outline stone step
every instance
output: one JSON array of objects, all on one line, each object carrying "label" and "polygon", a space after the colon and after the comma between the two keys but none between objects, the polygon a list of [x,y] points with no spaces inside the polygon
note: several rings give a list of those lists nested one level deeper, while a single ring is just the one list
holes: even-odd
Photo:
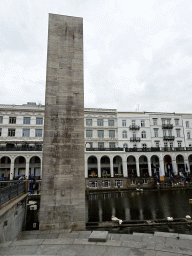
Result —
[{"label": "stone step", "polygon": [[90,242],[106,242],[108,238],[108,231],[93,231],[89,237],[88,240]]}]

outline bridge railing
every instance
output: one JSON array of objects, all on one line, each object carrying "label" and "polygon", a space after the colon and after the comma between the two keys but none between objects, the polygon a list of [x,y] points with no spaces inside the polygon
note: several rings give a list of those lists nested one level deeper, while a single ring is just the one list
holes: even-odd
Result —
[{"label": "bridge railing", "polygon": [[1,205],[7,202],[17,196],[24,192],[25,192],[25,183],[23,181],[11,182],[2,181],[1,183],[0,181],[0,205]]}]

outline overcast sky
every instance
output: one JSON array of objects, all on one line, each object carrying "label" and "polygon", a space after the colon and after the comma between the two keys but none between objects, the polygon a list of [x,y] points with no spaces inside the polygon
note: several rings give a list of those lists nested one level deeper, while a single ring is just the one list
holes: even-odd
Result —
[{"label": "overcast sky", "polygon": [[23,104],[30,101],[44,104],[45,98],[46,67],[48,21],[48,13],[52,13],[72,16],[83,17],[84,27],[84,75],[85,107],[108,108],[114,108],[120,111],[135,111],[139,106],[139,111],[178,112],[185,112],[192,113],[192,0],[83,0],[0,0],[0,104]]}]

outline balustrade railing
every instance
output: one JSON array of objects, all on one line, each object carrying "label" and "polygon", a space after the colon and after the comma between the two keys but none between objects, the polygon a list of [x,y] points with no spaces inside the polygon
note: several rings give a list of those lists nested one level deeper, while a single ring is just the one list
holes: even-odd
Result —
[{"label": "balustrade railing", "polygon": [[7,147],[0,147],[0,151],[42,151],[42,146],[40,147],[34,147],[30,146],[32,147],[15,147],[11,148]]},{"label": "balustrade railing", "polygon": [[171,141],[175,139],[175,136],[163,136],[163,140]]},{"label": "balustrade railing", "polygon": [[139,130],[140,128],[140,126],[134,125],[130,125],[129,128],[131,130]]},{"label": "balustrade railing", "polygon": [[185,147],[187,148],[183,147],[151,147],[149,148],[86,148],[86,151],[124,151],[125,149],[125,152],[150,152],[167,151],[165,152],[174,151],[192,151],[192,147]]},{"label": "balustrade railing", "polygon": [[173,124],[162,124],[162,129],[173,129]]},{"label": "balustrade railing", "polygon": [[124,151],[124,149],[122,148],[86,148],[86,151]]}]

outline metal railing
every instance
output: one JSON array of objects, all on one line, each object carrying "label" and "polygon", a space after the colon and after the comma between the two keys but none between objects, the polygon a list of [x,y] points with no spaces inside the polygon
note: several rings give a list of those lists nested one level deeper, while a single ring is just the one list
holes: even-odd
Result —
[{"label": "metal railing", "polygon": [[136,125],[130,125],[129,128],[131,130],[139,130],[140,128],[140,126]]},{"label": "metal railing", "polygon": [[175,138],[175,136],[163,136],[163,140],[168,140],[168,141],[176,139]]},{"label": "metal railing", "polygon": [[140,142],[141,138],[139,137],[130,137],[130,142]]},{"label": "metal railing", "polygon": [[162,129],[173,129],[173,124],[162,124]]},{"label": "metal railing", "polygon": [[5,203],[10,200],[19,195],[25,191],[25,183],[21,181],[15,182],[16,181],[12,182],[1,181],[0,184],[0,205],[4,204]]},{"label": "metal railing", "polygon": [[34,147],[30,146],[32,147],[15,147],[11,148],[7,147],[0,147],[0,151],[42,151],[42,146],[40,147]]},{"label": "metal railing", "polygon": [[124,149],[122,148],[86,148],[86,151],[124,151]]}]

